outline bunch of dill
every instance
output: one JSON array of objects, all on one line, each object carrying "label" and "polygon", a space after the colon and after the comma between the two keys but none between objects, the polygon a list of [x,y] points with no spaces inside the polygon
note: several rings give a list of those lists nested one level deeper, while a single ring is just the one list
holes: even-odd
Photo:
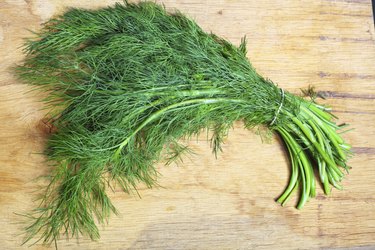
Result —
[{"label": "bunch of dill", "polygon": [[178,141],[195,135],[204,129],[212,131],[211,141],[214,154],[221,150],[221,144],[234,121],[242,120],[246,129],[263,124],[279,134],[284,141],[291,158],[292,172],[289,184],[278,201],[284,204],[295,190],[300,186],[301,196],[298,207],[302,207],[309,198],[315,195],[314,167],[317,168],[326,193],[330,193],[330,185],[340,188],[339,183],[343,176],[341,168],[347,169],[346,163],[350,148],[336,131],[340,128],[332,121],[334,117],[326,108],[280,89],[270,81],[257,74],[246,57],[246,39],[237,47],[213,34],[206,33],[193,21],[178,12],[170,14],[161,6],[146,1],[138,4],[125,3],[97,10],[70,9],[62,15],[47,22],[35,38],[28,41],[25,48],[27,55],[23,64],[18,67],[18,75],[28,83],[48,92],[50,96],[45,100],[51,109],[50,118],[57,131],[49,138],[45,153],[49,161],[54,167],[50,177],[50,181],[39,207],[28,215],[33,221],[26,229],[28,241],[34,237],[46,243],[50,243],[64,235],[68,237],[77,237],[82,234],[94,239],[100,238],[96,223],[105,223],[111,213],[117,213],[105,191],[113,185],[118,185],[126,192],[133,190],[140,181],[150,187],[156,183],[157,171],[154,165],[160,161],[173,162],[189,149]]}]

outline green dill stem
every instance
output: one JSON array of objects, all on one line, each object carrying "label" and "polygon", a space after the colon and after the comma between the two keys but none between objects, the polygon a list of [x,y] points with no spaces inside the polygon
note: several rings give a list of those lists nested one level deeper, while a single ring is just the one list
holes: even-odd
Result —
[{"label": "green dill stem", "polygon": [[323,184],[325,194],[328,195],[330,194],[330,190],[329,181],[327,175],[326,168],[326,164],[324,160],[322,161],[320,157],[317,158],[318,163],[319,173],[321,181]]},{"label": "green dill stem", "polygon": [[339,144],[343,143],[343,141],[338,134],[331,129],[331,127],[326,125],[322,123],[320,119],[319,119],[310,111],[303,105],[301,107],[304,113],[309,114],[309,118],[310,116],[316,123],[320,125],[323,130],[335,147],[341,158],[345,160],[346,158],[345,154],[344,154],[339,145]]},{"label": "green dill stem", "polygon": [[337,169],[337,167],[336,165],[331,158],[329,158],[327,154],[324,151],[316,140],[313,133],[297,118],[289,114],[294,123],[298,126],[310,141],[314,146],[320,154],[330,167]]},{"label": "green dill stem", "polygon": [[[281,203],[283,205],[288,200],[295,189],[297,185],[297,181],[299,177],[299,172],[297,164],[296,166],[295,153],[293,149],[291,149],[291,145],[287,142],[286,144],[289,154],[291,162],[292,169],[291,170],[291,174],[288,186],[287,187],[283,193],[277,200],[277,202]],[[284,140],[288,140],[288,139],[285,134],[286,132],[280,129],[280,133]]]},{"label": "green dill stem", "polygon": [[338,183],[340,180],[340,178],[333,172],[332,171],[330,168],[327,168],[327,175],[330,183],[336,188],[340,190],[342,189],[342,186]]},{"label": "green dill stem", "polygon": [[282,134],[284,138],[286,143],[290,145],[290,149],[292,150],[293,154],[295,154],[297,159],[298,165],[300,169],[302,184],[302,192],[300,200],[298,204],[297,208],[302,208],[308,199],[309,195],[310,197],[311,183],[312,183],[311,178],[312,178],[307,159],[302,149],[298,144],[286,130],[278,126],[277,130]]},{"label": "green dill stem", "polygon": [[174,109],[181,107],[186,108],[193,107],[196,105],[190,106],[188,105],[197,104],[211,104],[221,102],[223,102],[244,103],[244,101],[239,99],[235,99],[217,98],[216,99],[212,98],[210,99],[197,99],[189,100],[178,103],[173,104],[158,111],[148,117],[137,129],[120,144],[115,147],[118,147],[114,154],[114,158],[117,159],[119,156],[124,146],[126,146],[130,140],[132,138],[143,128],[150,123],[151,123],[157,119],[164,114],[173,110]]}]

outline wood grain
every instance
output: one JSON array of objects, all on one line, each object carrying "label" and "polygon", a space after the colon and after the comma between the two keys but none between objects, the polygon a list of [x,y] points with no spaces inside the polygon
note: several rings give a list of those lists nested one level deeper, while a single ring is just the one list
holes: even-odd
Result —
[{"label": "wood grain", "polygon": [[[61,249],[268,249],[299,249],[342,248],[375,249],[375,106],[375,35],[370,0],[341,0],[301,1],[293,0],[277,1],[211,0],[164,0],[164,5],[171,10],[177,8],[196,20],[205,30],[213,32],[237,44],[245,34],[248,38],[248,55],[257,70],[291,92],[297,92],[311,84],[328,97],[323,102],[332,106],[342,122],[350,123],[355,130],[349,132],[344,136],[354,147],[355,156],[349,161],[353,169],[344,181],[344,191],[335,191],[327,198],[319,188],[317,198],[310,201],[301,212],[293,207],[294,199],[284,209],[273,201],[286,185],[289,171],[287,157],[277,137],[269,144],[262,143],[260,137],[249,131],[242,129],[239,122],[231,131],[224,147],[224,151],[216,160],[213,156],[203,134],[189,143],[197,154],[185,159],[183,165],[166,167],[159,165],[161,187],[151,190],[140,188],[142,198],[117,192],[110,194],[122,215],[112,217],[109,224],[102,229],[100,241],[94,242],[84,239],[68,241],[62,240],[58,243]],[[49,170],[41,153],[50,130],[44,122],[41,100],[43,93],[29,92],[29,88],[16,80],[11,68],[23,58],[21,49],[22,39],[30,34],[26,29],[37,30],[40,24],[69,6],[95,8],[111,4],[116,1],[30,0],[1,0],[0,5],[0,211],[0,240],[2,249],[28,249],[22,243],[20,217],[14,214],[27,211],[36,205],[33,200],[40,183],[34,179]],[[37,244],[29,249],[49,249]]]}]

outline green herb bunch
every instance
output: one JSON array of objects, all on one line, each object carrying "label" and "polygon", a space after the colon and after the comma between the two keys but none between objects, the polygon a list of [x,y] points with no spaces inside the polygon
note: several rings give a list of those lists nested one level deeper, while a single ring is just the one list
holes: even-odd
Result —
[{"label": "green herb bunch", "polygon": [[281,136],[289,153],[292,167],[289,185],[277,201],[284,204],[298,187],[301,191],[298,208],[302,208],[308,199],[315,196],[315,168],[327,195],[331,185],[339,189],[344,170],[348,169],[346,162],[351,149],[337,132],[340,127],[333,122],[334,117],[327,108],[278,88],[275,84],[259,75],[246,57],[246,42],[244,38],[238,47],[215,35],[204,32],[195,22],[178,12],[170,14],[162,7],[150,1],[137,4],[126,3],[96,10],[70,9],[62,15],[45,23],[43,29],[27,42],[25,48],[27,55],[23,64],[17,68],[20,77],[30,84],[49,93],[45,101],[51,109],[50,118],[56,130],[49,138],[45,153],[53,168],[48,186],[38,208],[28,215],[33,221],[26,229],[28,241],[35,237],[45,243],[51,243],[64,235],[68,237],[88,236],[92,239],[99,239],[97,223],[105,223],[112,213],[118,213],[105,192],[118,184],[126,193],[136,189],[136,185],[141,182],[152,188],[158,174],[154,164],[163,161],[170,164],[190,149],[180,143],[181,139],[188,139],[206,129],[212,133],[211,143],[214,154],[221,151],[221,145],[234,121],[242,120],[246,129],[263,124]]}]

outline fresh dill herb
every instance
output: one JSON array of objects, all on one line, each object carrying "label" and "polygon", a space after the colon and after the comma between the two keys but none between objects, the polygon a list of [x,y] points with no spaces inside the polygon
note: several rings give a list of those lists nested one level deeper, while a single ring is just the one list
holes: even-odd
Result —
[{"label": "fresh dill herb", "polygon": [[105,223],[112,213],[118,213],[105,192],[117,184],[126,192],[132,192],[141,181],[151,188],[155,183],[158,173],[154,165],[161,161],[169,163],[179,159],[189,149],[180,143],[181,139],[187,139],[205,130],[212,131],[211,145],[215,155],[219,152],[229,129],[235,121],[242,120],[246,128],[264,125],[281,136],[289,153],[292,169],[289,184],[278,200],[283,205],[298,187],[302,192],[297,208],[302,208],[308,199],[315,196],[315,183],[314,168],[318,171],[325,193],[329,195],[331,186],[341,189],[340,182],[344,175],[341,169],[348,170],[347,159],[350,154],[350,148],[336,131],[341,127],[335,124],[333,115],[324,107],[316,103],[314,98],[307,100],[283,90],[257,73],[246,57],[246,39],[237,47],[216,35],[204,32],[196,23],[179,12],[167,13],[163,7],[151,2],[143,2],[138,4],[125,3],[97,10],[72,9],[46,23],[36,37],[27,41],[25,48],[26,57],[24,62],[17,70],[18,75],[28,83],[50,94],[44,101],[52,111],[49,115],[56,131],[49,138],[45,153],[53,169],[48,186],[38,208],[28,215],[33,221],[26,229],[26,242],[34,238],[47,244],[57,240],[63,235],[69,238],[84,235],[94,239],[100,238],[97,223]]}]

